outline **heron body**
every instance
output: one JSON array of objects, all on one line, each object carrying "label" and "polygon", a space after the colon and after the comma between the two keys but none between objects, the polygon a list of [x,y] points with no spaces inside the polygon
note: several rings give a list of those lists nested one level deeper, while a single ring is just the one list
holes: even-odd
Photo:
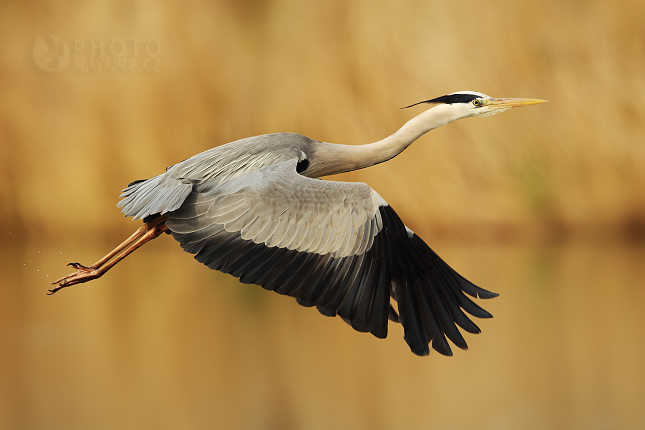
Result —
[{"label": "heron body", "polygon": [[[169,167],[165,173],[145,181],[136,181],[123,191],[119,205],[125,215],[143,219],[149,226],[140,233],[151,239],[166,230],[201,263],[239,278],[241,282],[256,284],[281,294],[295,297],[302,306],[316,306],[323,315],[339,316],[358,331],[371,333],[378,338],[387,337],[388,319],[402,324],[406,341],[415,355],[427,355],[431,347],[443,355],[453,355],[446,338],[464,350],[467,345],[457,326],[470,333],[479,333],[479,329],[465,314],[488,319],[490,314],[467,297],[492,298],[498,294],[477,287],[455,272],[415,234],[407,228],[387,202],[366,184],[324,181],[320,177],[363,168],[389,160],[426,132],[460,118],[489,115],[514,107],[543,102],[535,99],[494,99],[480,93],[460,92],[426,101],[431,107],[408,122],[394,134],[380,141],[364,145],[343,145],[321,142],[294,133],[276,133],[242,139],[209,150]],[[101,276],[101,266],[116,254],[116,250],[98,263],[88,268],[77,264],[79,271],[55,282],[57,289]],[[137,247],[149,240],[135,237]]]}]

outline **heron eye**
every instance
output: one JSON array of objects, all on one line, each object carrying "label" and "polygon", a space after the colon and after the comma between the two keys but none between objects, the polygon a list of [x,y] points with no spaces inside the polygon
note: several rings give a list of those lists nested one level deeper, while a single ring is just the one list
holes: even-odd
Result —
[{"label": "heron eye", "polygon": [[476,100],[472,100],[474,101],[472,102],[474,106],[480,106],[481,104],[481,100],[479,99],[474,99]]}]

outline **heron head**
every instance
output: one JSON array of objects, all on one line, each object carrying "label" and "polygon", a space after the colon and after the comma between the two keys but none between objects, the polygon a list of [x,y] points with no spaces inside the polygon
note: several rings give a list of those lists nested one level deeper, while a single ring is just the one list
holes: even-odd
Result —
[{"label": "heron head", "polygon": [[460,91],[415,104],[406,107],[413,106],[424,103],[430,104],[436,107],[446,111],[445,113],[453,116],[452,120],[461,118],[487,116],[496,114],[507,110],[514,107],[520,107],[547,102],[541,99],[517,98],[494,98],[478,92],[470,91]]}]

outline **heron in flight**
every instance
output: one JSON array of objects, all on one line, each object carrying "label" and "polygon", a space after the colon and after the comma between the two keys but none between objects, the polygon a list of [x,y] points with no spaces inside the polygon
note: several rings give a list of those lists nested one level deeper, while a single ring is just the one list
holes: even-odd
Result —
[{"label": "heron in flight", "polygon": [[493,98],[477,92],[461,91],[412,105],[425,104],[428,108],[385,139],[365,145],[345,145],[322,142],[294,133],[278,133],[245,138],[206,151],[167,168],[165,173],[150,179],[132,182],[123,192],[118,206],[124,215],[143,220],[144,224],[128,239],[92,266],[70,263],[77,271],[54,281],[51,295],[62,288],[96,279],[136,249],[165,232],[171,234],[183,249],[209,268],[233,275],[244,283],[257,284],[268,290],[294,297],[301,306],[315,306],[323,315],[340,317],[358,331],[371,333],[378,338],[387,337],[388,319],[403,325],[405,339],[414,355],[428,355],[431,347],[443,355],[453,355],[446,337],[459,348],[466,349],[467,344],[457,326],[469,333],[479,333],[480,329],[467,317],[489,318],[493,316],[465,296],[486,299],[499,295],[474,285],[448,266],[426,243],[407,227],[383,198],[366,184],[319,180],[324,176],[366,168],[393,158],[428,131],[462,118],[488,116],[516,107],[542,103],[539,99]]}]

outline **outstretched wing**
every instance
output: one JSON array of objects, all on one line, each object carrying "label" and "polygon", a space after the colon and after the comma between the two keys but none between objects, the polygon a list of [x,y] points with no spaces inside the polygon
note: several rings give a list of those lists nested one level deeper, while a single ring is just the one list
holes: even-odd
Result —
[{"label": "outstretched wing", "polygon": [[[301,176],[296,171],[296,158],[252,172],[221,185],[207,182],[195,185],[179,209],[168,213],[167,225],[184,250],[209,267],[239,277],[241,282],[257,284],[268,290],[295,297],[304,306],[316,305],[323,315],[340,316],[358,331],[371,333],[380,339],[387,336],[388,317],[404,326],[404,338],[416,355],[429,355],[429,345],[444,355],[452,355],[446,336],[457,346],[466,349],[467,345],[456,325],[473,334],[481,331],[463,311],[480,318],[490,318],[489,314],[463,294],[489,299],[498,295],[471,284],[449,267],[424,242],[405,226],[384,200],[366,184],[324,181]],[[399,315],[391,307],[390,296],[397,301]]]}]

